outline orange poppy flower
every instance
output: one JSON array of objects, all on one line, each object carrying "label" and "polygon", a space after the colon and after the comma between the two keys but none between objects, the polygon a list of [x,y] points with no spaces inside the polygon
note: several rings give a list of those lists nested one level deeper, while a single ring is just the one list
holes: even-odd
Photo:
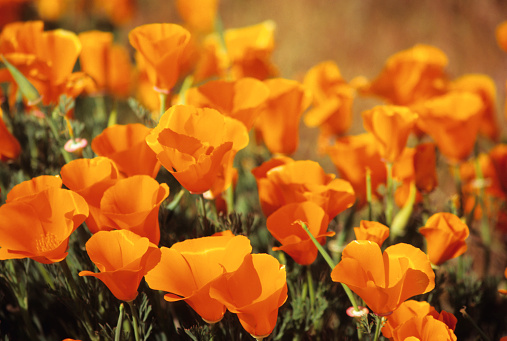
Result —
[{"label": "orange poppy flower", "polygon": [[282,206],[268,217],[266,223],[267,228],[274,238],[278,240],[283,246],[277,247],[273,247],[273,251],[281,250],[287,253],[298,263],[302,265],[308,265],[313,263],[317,257],[318,251],[313,242],[299,223],[304,222],[308,229],[321,245],[325,244],[326,237],[334,236],[335,232],[327,232],[329,219],[323,209],[316,204],[308,201],[309,202],[293,203]]},{"label": "orange poppy flower", "polygon": [[[395,163],[393,163],[393,178],[401,184],[396,188],[395,197],[395,203],[402,208],[409,198],[412,184],[415,182],[416,176],[416,172],[424,171],[424,169],[418,169],[414,166],[416,151],[414,148],[405,148]],[[417,190],[415,199],[415,203],[422,202],[422,195]]]},{"label": "orange poppy flower", "polygon": [[310,104],[311,99],[309,94],[299,82],[280,78],[266,80],[265,83],[271,91],[268,99],[255,124],[256,135],[259,140],[262,140],[271,153],[293,154],[297,149],[299,142],[299,125],[301,116],[306,109]]},{"label": "orange poppy flower", "polygon": [[[252,170],[253,174],[256,178],[261,206],[266,217],[270,216],[274,211],[287,204],[292,203],[299,203],[307,201],[312,201],[322,208],[331,219],[341,212],[350,207],[355,202],[355,196],[354,191],[350,183],[342,179],[336,179],[334,174],[326,174],[320,165],[316,162],[307,160],[305,161],[294,161],[287,158],[285,161],[277,160],[273,162],[268,161],[273,168],[267,169],[264,164]],[[277,165],[279,161],[286,164]]]},{"label": "orange poppy flower", "polygon": [[281,265],[276,258],[267,254],[248,254],[241,265],[236,271],[227,273],[211,284],[210,296],[225,304],[229,311],[236,314],[243,328],[255,338],[259,340],[264,338],[271,334],[276,324],[278,313],[278,308],[282,306],[287,299],[287,287],[285,266]]},{"label": "orange poppy flower", "polygon": [[433,214],[428,220],[424,226],[418,230],[425,237],[427,244],[427,254],[432,264],[439,265],[450,259],[455,258],[463,254],[467,249],[466,239],[469,235],[469,227],[464,223],[455,214],[444,212]]},{"label": "orange poppy flower", "polygon": [[204,1],[200,0],[177,0],[176,4],[178,12],[181,17],[190,28],[199,32],[209,32],[213,31],[215,24],[215,19],[218,8],[218,0],[208,0]]},{"label": "orange poppy flower", "polygon": [[130,93],[132,73],[132,67],[129,54],[127,50],[124,46],[113,43],[113,35],[111,32],[91,31],[79,33],[78,36],[82,46],[82,50],[80,56],[80,62],[81,70],[90,76],[95,83],[94,92],[102,93],[105,92],[114,96],[123,97],[127,97]]},{"label": "orange poppy flower", "polygon": [[50,176],[42,176],[17,184],[8,194],[6,203],[0,207],[0,260],[30,258],[38,262],[48,264],[62,261],[67,255],[68,244],[70,235],[78,228],[88,215],[88,206],[83,198],[75,192],[61,188],[62,182],[58,177]]},{"label": "orange poppy flower", "polygon": [[334,145],[327,148],[327,152],[340,175],[340,177],[350,182],[354,189],[358,202],[360,208],[366,203],[366,173],[370,172],[372,195],[375,198],[381,196],[377,191],[377,187],[381,184],[386,182],[387,173],[385,165],[382,161],[377,149],[374,136],[368,133],[358,135],[343,137],[336,140]]},{"label": "orange poppy flower", "polygon": [[507,52],[507,21],[504,21],[498,25],[495,32],[497,42],[500,48],[506,52]]},{"label": "orange poppy flower", "polygon": [[411,48],[396,53],[389,58],[379,76],[369,84],[360,90],[363,94],[374,95],[384,98],[391,104],[408,106],[435,96],[443,94],[446,90],[448,80],[444,70],[448,63],[448,60],[444,52],[433,46],[418,44]]},{"label": "orange poppy flower", "polygon": [[[226,168],[231,167],[236,152],[248,144],[248,132],[242,123],[232,118],[224,116],[214,109],[206,108],[198,108],[188,105],[178,105],[172,107],[164,113],[159,122],[146,139],[147,144],[156,154],[159,161],[178,181],[181,185],[192,193],[200,194],[212,189],[219,176],[227,174]],[[232,181],[232,172],[230,172],[231,178],[227,180],[230,185]]]},{"label": "orange poppy flower", "polygon": [[222,235],[192,239],[188,239],[182,242],[176,243],[170,248],[161,247],[161,260],[154,268],[145,275],[146,281],[151,289],[169,292],[163,298],[170,302],[183,300],[193,308],[206,322],[213,323],[221,320],[226,310],[224,303],[210,296],[210,287],[213,282],[228,272],[236,271],[243,262],[246,255],[250,253],[252,249],[248,238],[241,236]]},{"label": "orange poppy flower", "polygon": [[340,263],[332,270],[331,277],[333,281],[345,284],[353,291],[363,299],[370,309],[378,315],[387,316],[397,309],[402,302],[413,296],[431,291],[435,285],[435,275],[426,254],[412,245],[400,243],[389,247],[382,253],[378,244],[368,241],[359,241],[355,240],[348,244],[343,251]]},{"label": "orange poppy flower", "polygon": [[382,246],[383,242],[388,238],[389,234],[389,228],[386,226],[378,222],[372,221],[360,220],[360,227],[354,227],[354,231],[356,240],[367,240],[376,243],[380,246]]},{"label": "orange poppy flower", "polygon": [[392,338],[393,331],[399,326],[410,319],[414,317],[422,317],[426,316],[430,314],[435,317],[433,314],[435,313],[438,315],[434,307],[431,306],[428,302],[424,301],[407,300],[400,305],[388,318],[385,325],[383,326],[382,331],[383,336],[387,338]]},{"label": "orange poppy flower", "polygon": [[135,175],[148,175],[155,178],[161,166],[152,150],[146,143],[146,138],[152,130],[141,124],[136,123],[124,125],[115,125],[108,127],[93,139],[91,145],[92,149],[97,155],[107,157],[113,160],[116,164],[120,172],[124,173],[127,177]]},{"label": "orange poppy flower", "polygon": [[492,161],[493,166],[496,172],[499,183],[499,187],[507,197],[507,177],[500,175],[507,173],[507,144],[498,144],[490,150],[489,155]]},{"label": "orange poppy flower", "polygon": [[269,90],[266,85],[257,79],[251,78],[241,78],[241,79],[229,81],[225,80],[220,80],[210,81],[199,87],[189,89],[186,95],[186,103],[201,108],[206,107],[215,109],[224,115],[234,118],[242,122],[246,126],[247,130],[251,129],[262,107],[267,99],[269,94]]},{"label": "orange poppy flower", "polygon": [[442,154],[452,163],[458,163],[463,161],[469,156],[473,149],[480,126],[480,122],[484,108],[484,104],[479,95],[474,93],[458,91],[453,91],[445,95],[428,100],[418,106],[417,111],[419,115],[418,126],[425,132],[433,138]]},{"label": "orange poppy flower", "polygon": [[0,30],[6,25],[10,23],[22,20],[24,9],[26,5],[31,0],[2,0],[0,3],[0,13],[3,13],[0,17]]},{"label": "orange poppy flower", "polygon": [[155,87],[157,91],[167,93],[173,88],[178,79],[180,63],[180,58],[183,50],[190,40],[190,34],[187,30],[180,26],[175,24],[145,24],[137,27],[130,31],[129,36],[129,40],[132,46],[139,52],[138,56],[142,57],[150,83]]},{"label": "orange poppy flower", "polygon": [[312,94],[313,100],[312,107],[306,114],[304,118],[304,123],[310,127],[319,127],[323,138],[333,135],[340,135],[346,132],[349,128],[352,122],[352,106],[355,91],[342,77],[338,66],[332,61],[325,61],[313,67],[306,73],[303,83]]},{"label": "orange poppy flower", "polygon": [[111,159],[104,157],[97,157],[93,159],[77,159],[68,163],[61,168],[60,174],[65,186],[82,196],[88,204],[90,214],[86,220],[86,224],[90,232],[94,233],[98,232],[105,223],[105,218],[101,212],[100,207],[100,203],[105,190],[112,186],[121,176],[115,164]]},{"label": "orange poppy flower", "polygon": [[386,162],[394,162],[402,153],[406,145],[409,136],[414,126],[418,116],[408,108],[404,107],[388,105],[381,105],[373,108],[362,113],[363,123],[365,129],[374,135],[380,155]]},{"label": "orange poppy flower", "polygon": [[11,134],[3,120],[2,116],[3,113],[0,109],[0,161],[4,162],[8,160],[15,159],[18,157],[21,152],[21,147],[17,139]]},{"label": "orange poppy flower", "polygon": [[85,245],[87,253],[100,272],[96,273],[89,271],[83,271],[79,272],[79,276],[92,276],[97,278],[103,282],[117,299],[128,302],[133,300],[137,297],[139,285],[144,275],[150,270],[160,261],[161,253],[157,246],[152,243],[146,238],[126,230],[117,230],[115,231],[100,231],[92,236]]},{"label": "orange poppy flower", "polygon": [[415,173],[415,183],[418,190],[423,193],[430,193],[438,186],[438,179],[436,169],[436,152],[434,143],[423,143],[417,145],[415,148],[415,152],[413,160],[413,165]]},{"label": "orange poppy flower", "polygon": [[103,16],[110,20],[114,25],[119,26],[130,24],[136,12],[136,0],[112,0],[108,1],[96,0],[92,0],[92,11],[95,17]]},{"label": "orange poppy flower", "polygon": [[406,321],[393,331],[393,340],[401,340],[440,341],[457,341],[457,338],[453,330],[449,328],[446,324],[430,315],[424,316],[416,316]]}]

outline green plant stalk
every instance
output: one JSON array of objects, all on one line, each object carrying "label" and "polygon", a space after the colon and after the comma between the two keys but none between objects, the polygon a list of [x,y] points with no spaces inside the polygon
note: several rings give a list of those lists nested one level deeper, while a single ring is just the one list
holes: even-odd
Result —
[{"label": "green plant stalk", "polygon": [[375,329],[374,341],[377,341],[379,338],[382,327],[386,319],[385,317],[381,317],[381,318],[377,315],[375,315],[376,328]]},{"label": "green plant stalk", "polygon": [[159,121],[161,117],[165,112],[166,102],[167,98],[167,94],[163,92],[159,92],[160,109],[159,116]]},{"label": "green plant stalk", "polygon": [[121,303],[119,309],[119,315],[117,325],[116,327],[114,341],[121,341],[121,334],[123,321],[124,313],[124,305],[125,304]]},{"label": "green plant stalk", "polygon": [[113,107],[108,119],[108,123],[107,126],[110,127],[116,124],[117,122],[118,111],[117,108],[117,103],[116,99],[113,103]]},{"label": "green plant stalk", "polygon": [[312,275],[311,270],[309,266],[307,266],[306,269],[307,278],[309,295],[310,299],[311,311],[315,310],[314,309],[315,301],[315,292],[314,288]]},{"label": "green plant stalk", "polygon": [[468,314],[465,309],[466,308],[462,308],[460,311],[465,319],[469,322],[471,323],[471,324],[477,331],[481,336],[484,341],[490,341],[492,340],[488,337]]},{"label": "green plant stalk", "polygon": [[456,209],[456,215],[460,217],[463,213],[463,200],[462,183],[459,166],[459,164],[454,164],[453,167],[453,175],[455,183],[456,191],[456,192],[458,196],[458,206]]},{"label": "green plant stalk", "polygon": [[132,322],[136,341],[140,341],[138,322],[137,310],[135,308],[133,301],[128,301],[130,302],[126,302],[129,304],[132,315]]},{"label": "green plant stalk", "polygon": [[234,189],[232,184],[226,189],[225,194],[225,198],[227,210],[228,215],[234,211]]},{"label": "green plant stalk", "polygon": [[202,194],[200,195],[199,195],[202,207],[203,226],[203,227],[205,234],[208,233],[209,233],[209,228],[210,228],[206,210],[205,199],[203,194]]},{"label": "green plant stalk", "polygon": [[368,207],[368,220],[371,221],[373,220],[372,203],[372,197],[371,178],[371,171],[368,167],[366,170],[366,196]]},{"label": "green plant stalk", "polygon": [[42,263],[36,262],[35,262],[38,268],[41,275],[49,286],[53,291],[56,290],[54,283],[51,277],[46,269]]},{"label": "green plant stalk", "polygon": [[193,84],[194,79],[192,75],[188,75],[183,81],[183,82],[180,89],[177,103],[178,105],[182,105],[186,104],[186,94]]},{"label": "green plant stalk", "polygon": [[386,192],[385,213],[387,226],[391,226],[392,221],[393,217],[394,206],[393,183],[393,176],[392,172],[393,164],[392,162],[386,162],[387,176],[387,182],[386,187],[387,185]]},{"label": "green plant stalk", "polygon": [[491,234],[488,222],[487,221],[485,199],[484,178],[478,156],[475,159],[475,166],[476,178],[480,186],[479,189],[478,201],[481,208],[482,213],[480,229],[482,241],[487,248],[489,253],[489,248],[491,245]]},{"label": "green plant stalk", "polygon": [[410,185],[410,189],[409,196],[406,202],[402,208],[396,215],[393,220],[390,229],[390,239],[393,240],[398,236],[404,236],[406,232],[406,227],[409,221],[412,214],[415,201],[417,193],[417,189],[414,181],[412,181]]}]

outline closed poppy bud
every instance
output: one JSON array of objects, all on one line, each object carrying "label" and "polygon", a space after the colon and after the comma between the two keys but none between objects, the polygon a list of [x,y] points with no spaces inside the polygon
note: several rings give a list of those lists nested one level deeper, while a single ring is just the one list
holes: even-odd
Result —
[{"label": "closed poppy bud", "polygon": [[415,180],[416,188],[423,193],[430,193],[437,187],[438,183],[436,168],[436,152],[434,143],[425,143],[421,144],[418,144],[415,149],[415,153],[413,159],[413,165],[415,173]]},{"label": "closed poppy bud", "polygon": [[287,287],[285,266],[281,265],[276,258],[267,254],[248,254],[241,265],[236,271],[227,273],[211,284],[210,296],[225,304],[229,311],[236,314],[243,328],[256,339],[262,339],[271,334],[276,324],[278,313],[278,308],[284,304],[287,298]]},{"label": "closed poppy bud", "polygon": [[92,236],[86,243],[86,250],[92,262],[96,265],[100,272],[96,273],[89,271],[81,271],[78,276],[92,276],[97,278],[103,282],[117,299],[128,302],[134,300],[138,294],[138,287],[144,275],[156,265],[160,259],[160,250],[146,238],[126,230],[118,230],[114,231],[100,231]]},{"label": "closed poppy bud", "polygon": [[136,27],[129,34],[129,40],[132,46],[138,51],[144,62],[146,70],[150,83],[155,87],[157,91],[168,93],[173,88],[179,77],[180,58],[183,51],[190,39],[190,33],[185,29],[179,25],[166,23],[162,24],[156,23],[154,24],[148,24]]},{"label": "closed poppy bud", "polygon": [[386,226],[378,222],[372,221],[360,220],[360,227],[354,227],[354,232],[357,240],[368,240],[374,242],[380,246],[382,246],[383,242],[386,240],[389,235],[389,228]]},{"label": "closed poppy bud", "polygon": [[388,318],[385,325],[383,326],[382,331],[383,336],[387,338],[392,338],[393,331],[398,327],[410,319],[414,317],[423,317],[428,315],[433,312],[438,315],[434,307],[431,306],[428,302],[424,301],[407,300],[400,305]]},{"label": "closed poppy bud", "polygon": [[371,310],[378,315],[387,316],[397,309],[401,303],[411,297],[431,291],[435,285],[435,276],[427,255],[419,249],[409,244],[400,243],[387,247],[383,254],[378,244],[368,241],[356,241],[351,242],[344,248],[341,261],[332,271],[331,275],[332,281],[344,283],[354,292],[361,297]]},{"label": "closed poppy bud", "polygon": [[186,240],[175,244],[170,248],[161,247],[161,260],[145,277],[146,281],[151,289],[168,292],[163,298],[171,302],[183,300],[193,308],[206,322],[213,323],[220,321],[226,310],[224,303],[210,296],[210,287],[213,281],[220,277],[225,273],[237,270],[243,262],[246,255],[252,251],[249,239],[243,236],[219,235]]},{"label": "closed poppy bud", "polygon": [[445,323],[436,319],[432,315],[417,316],[410,319],[402,324],[393,331],[393,340],[409,340],[432,341],[456,341],[457,338],[453,330],[448,327]]},{"label": "closed poppy bud", "polygon": [[271,153],[293,154],[296,151],[299,144],[299,133],[300,119],[303,113],[310,104],[311,98],[303,86],[297,81],[279,78],[266,80],[265,83],[270,91],[269,97],[255,124],[256,133],[260,140],[262,140]]},{"label": "closed poppy bud", "polygon": [[146,142],[146,138],[151,130],[142,124],[136,123],[135,124],[119,125],[115,125],[108,127],[93,139],[91,145],[92,149],[97,155],[107,157],[113,160],[117,166],[120,172],[124,173],[127,177],[135,175],[148,175],[155,178],[161,166],[154,153],[148,146]]},{"label": "closed poppy bud", "polygon": [[88,215],[88,206],[83,198],[75,192],[61,188],[61,181],[58,177],[42,176],[19,184],[13,188],[7,197],[7,202],[0,207],[0,260],[30,258],[38,262],[48,264],[62,261],[67,255],[68,244],[70,235],[78,228]]},{"label": "closed poppy bud", "polygon": [[469,227],[464,223],[455,214],[444,212],[434,214],[428,219],[424,227],[420,228],[419,231],[425,238],[427,243],[427,250],[428,256],[432,264],[439,265],[450,259],[458,257],[467,250],[466,240],[469,235]]},{"label": "closed poppy bud", "polygon": [[300,224],[304,223],[312,234],[320,244],[325,244],[325,237],[334,236],[335,232],[327,232],[329,220],[323,209],[316,204],[311,202],[304,202],[302,203],[294,203],[283,206],[273,213],[267,218],[266,225],[269,231],[282,245],[281,247],[274,247],[273,251],[281,250],[287,253],[298,263],[302,265],[308,265],[313,263],[317,257],[318,251],[313,242]]},{"label": "closed poppy bud", "polygon": [[0,111],[0,161],[4,162],[8,160],[15,159],[18,157],[21,152],[21,147],[18,141],[11,133],[8,129],[3,120],[2,116]]},{"label": "closed poppy bud", "polygon": [[158,125],[151,132],[146,139],[147,144],[156,154],[159,161],[178,181],[181,185],[192,193],[201,194],[212,188],[218,177],[225,174],[225,167],[232,167],[232,162],[237,151],[245,147],[248,143],[248,132],[242,123],[232,118],[224,116],[214,109],[204,108],[198,108],[188,105],[178,105],[170,108],[161,118]]},{"label": "closed poppy bud", "polygon": [[392,162],[396,161],[403,151],[406,145],[409,136],[414,126],[418,116],[408,108],[404,107],[388,105],[381,105],[373,108],[373,109],[362,112],[363,124],[366,130],[374,135],[380,155],[387,162]]}]

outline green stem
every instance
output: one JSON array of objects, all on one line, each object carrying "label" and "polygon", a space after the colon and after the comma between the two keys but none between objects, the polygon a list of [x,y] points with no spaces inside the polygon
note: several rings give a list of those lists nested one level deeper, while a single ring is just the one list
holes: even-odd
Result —
[{"label": "green stem", "polygon": [[203,227],[205,235],[206,235],[210,232],[209,230],[210,228],[206,210],[205,199],[203,194],[201,194],[200,197],[202,208]]},{"label": "green stem", "polygon": [[469,322],[471,323],[471,324],[477,331],[481,336],[483,340],[487,341],[491,341],[492,340],[488,337],[468,314],[465,309],[466,308],[462,308],[460,311],[465,319]]},{"label": "green stem", "polygon": [[457,216],[461,217],[463,213],[463,199],[462,184],[459,164],[454,164],[453,167],[453,173],[456,189],[456,190],[458,197],[458,206],[456,210]]},{"label": "green stem", "polygon": [[385,317],[380,317],[377,315],[375,315],[376,327],[375,332],[374,341],[377,341],[379,338],[382,327],[386,319]]},{"label": "green stem", "polygon": [[225,193],[225,198],[227,209],[227,213],[230,214],[234,211],[234,191],[232,183],[226,190]]},{"label": "green stem", "polygon": [[392,173],[393,163],[391,162],[386,162],[387,176],[387,187],[385,212],[386,220],[386,224],[387,226],[391,226],[392,221],[393,217],[394,206],[393,183],[393,177]]},{"label": "green stem", "polygon": [[119,315],[117,323],[117,328],[116,326],[114,341],[121,341],[121,334],[123,321],[124,313],[124,305],[122,302],[120,305],[119,311]]},{"label": "green stem", "polygon": [[311,310],[313,311],[315,302],[315,292],[313,284],[313,280],[311,270],[309,266],[306,267],[307,280],[308,284],[308,288],[310,299]]},{"label": "green stem", "polygon": [[132,322],[135,336],[135,340],[138,341],[140,340],[138,322],[137,310],[135,308],[133,301],[129,301],[128,304],[129,304],[132,315]]},{"label": "green stem", "polygon": [[192,75],[189,75],[184,79],[179,92],[178,100],[177,104],[181,104],[182,105],[186,104],[186,94],[188,90],[192,86],[193,82],[194,79]]},{"label": "green stem", "polygon": [[371,171],[368,167],[366,170],[366,196],[368,207],[368,220],[371,221],[373,220],[372,203],[372,196],[371,177]]},{"label": "green stem", "polygon": [[36,262],[35,262],[38,268],[41,275],[52,290],[55,291],[56,289],[53,281],[51,277],[46,269],[42,263]]},{"label": "green stem", "polygon": [[475,160],[475,165],[476,179],[479,186],[479,193],[478,198],[479,204],[482,212],[481,221],[481,226],[480,230],[483,244],[485,245],[487,249],[486,251],[489,252],[489,247],[491,244],[491,234],[488,222],[486,210],[485,199],[485,189],[484,178],[481,167],[479,158],[477,157]]},{"label": "green stem", "polygon": [[160,121],[160,117],[165,113],[166,102],[167,98],[167,94],[163,92],[159,92],[160,109],[159,118]]}]

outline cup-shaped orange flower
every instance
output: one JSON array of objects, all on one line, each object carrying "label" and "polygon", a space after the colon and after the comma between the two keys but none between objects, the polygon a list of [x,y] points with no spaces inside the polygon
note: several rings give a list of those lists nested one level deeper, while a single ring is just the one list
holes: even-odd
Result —
[{"label": "cup-shaped orange flower", "polygon": [[114,231],[100,231],[92,236],[86,243],[86,250],[92,262],[96,265],[100,272],[96,273],[89,271],[81,271],[78,276],[92,276],[97,278],[103,282],[117,299],[128,302],[134,300],[138,294],[138,288],[143,276],[159,262],[161,253],[158,247],[152,243],[146,238],[126,230],[116,230]]},{"label": "cup-shaped orange flower", "polygon": [[378,222],[372,221],[360,220],[360,227],[354,227],[354,232],[357,240],[367,240],[375,243],[382,247],[383,242],[388,238],[389,234],[389,228],[386,226]]},{"label": "cup-shaped orange flower", "polygon": [[308,107],[311,101],[310,95],[300,83],[296,81],[280,78],[266,80],[265,83],[271,91],[268,99],[256,122],[255,127],[258,138],[263,141],[267,148],[273,153],[292,154],[296,151],[299,144],[299,129],[300,119],[303,113]]},{"label": "cup-shaped orange flower", "polygon": [[294,161],[289,158],[281,160],[277,158],[276,162],[267,161],[267,165],[274,167],[268,170],[264,164],[252,170],[252,172],[256,178],[261,206],[265,216],[269,216],[280,207],[290,203],[299,203],[307,201],[312,201],[322,208],[329,217],[329,219],[333,219],[336,215],[348,208],[355,202],[355,194],[353,189],[349,182],[345,180],[335,178],[335,174],[327,174],[317,162],[308,160]]},{"label": "cup-shaped orange flower", "polygon": [[48,264],[62,261],[67,255],[68,244],[70,235],[78,228],[88,215],[88,206],[85,200],[75,192],[61,188],[62,183],[59,178],[51,176],[42,176],[17,184],[9,193],[6,203],[0,207],[0,260],[30,258],[38,262]]},{"label": "cup-shaped orange flower", "polygon": [[250,254],[252,249],[248,238],[241,236],[222,235],[187,240],[174,244],[171,248],[161,247],[161,260],[145,277],[146,281],[151,289],[168,292],[163,298],[171,302],[183,300],[191,307],[206,321],[212,323],[221,320],[226,310],[224,303],[210,296],[210,287],[213,281],[220,277],[225,273],[237,270],[243,262],[246,255]]},{"label": "cup-shaped orange flower", "polygon": [[436,312],[435,308],[431,306],[428,302],[424,301],[408,300],[404,302],[390,315],[382,329],[382,333],[384,337],[388,338],[392,338],[392,334],[395,329],[402,324],[408,320],[414,317],[423,317]]},{"label": "cup-shaped orange flower", "polygon": [[455,215],[451,213],[441,212],[433,215],[428,219],[424,227],[420,228],[419,231],[425,238],[427,243],[427,250],[428,256],[432,264],[439,265],[450,259],[455,258],[463,254],[467,249],[466,239],[469,237],[469,227]]},{"label": "cup-shaped orange flower", "polygon": [[129,40],[131,44],[139,53],[143,60],[150,83],[159,91],[167,93],[173,88],[178,79],[182,52],[190,40],[190,33],[182,27],[176,24],[163,23],[165,24],[154,23],[156,24],[148,24],[136,27],[129,34]]},{"label": "cup-shaped orange flower", "polygon": [[239,121],[221,114],[217,110],[208,108],[198,108],[188,105],[176,105],[167,110],[161,118],[158,124],[146,138],[147,144],[156,154],[159,161],[178,181],[181,185],[192,193],[201,194],[211,189],[219,176],[226,174],[226,167],[231,167],[236,152],[247,145],[249,140],[248,133],[244,125]]},{"label": "cup-shaped orange flower", "polygon": [[241,324],[245,330],[257,339],[261,339],[270,335],[276,324],[278,313],[278,308],[284,304],[287,298],[287,287],[285,266],[281,265],[276,258],[267,254],[248,254],[241,265],[236,271],[225,274],[212,284],[210,290],[210,296],[225,304],[229,311],[236,314]]},{"label": "cup-shaped orange flower", "polygon": [[267,218],[266,225],[269,231],[283,246],[273,248],[273,251],[284,251],[298,263],[302,265],[308,265],[313,263],[317,257],[318,251],[313,242],[300,224],[305,223],[309,230],[322,246],[325,242],[325,237],[334,236],[335,232],[327,232],[329,222],[329,218],[321,207],[314,203],[309,202],[286,204],[273,213]]},{"label": "cup-shaped orange flower", "polygon": [[0,110],[0,161],[5,161],[17,158],[21,151],[21,147],[17,139],[11,134],[3,120],[2,116],[2,112]]},{"label": "cup-shaped orange flower", "polygon": [[388,162],[394,162],[402,153],[406,145],[409,136],[414,126],[418,115],[406,107],[387,105],[381,105],[373,108],[362,113],[363,123],[365,129],[374,135],[378,148],[380,154],[383,159]]},{"label": "cup-shaped orange flower", "polygon": [[219,4],[218,0],[177,0],[176,4],[178,12],[181,17],[190,28],[198,32],[202,32],[204,33],[213,31],[215,23],[215,19]]},{"label": "cup-shaped orange flower", "polygon": [[418,316],[412,318],[401,325],[393,331],[393,340],[409,340],[432,341],[434,340],[439,341],[457,341],[457,338],[452,329],[447,326],[444,322],[434,318],[432,315]]},{"label": "cup-shaped orange flower", "polygon": [[169,196],[169,187],[164,183],[160,184],[154,179],[146,175],[137,175],[124,179],[118,180],[104,192],[100,202],[100,211],[106,219],[101,229],[124,229],[129,230],[143,237],[147,237],[152,243],[158,245],[160,238],[160,233],[158,217],[159,209],[162,202]]},{"label": "cup-shaped orange flower", "polygon": [[97,155],[107,157],[113,160],[117,166],[120,172],[124,173],[127,177],[135,175],[148,175],[155,178],[161,166],[157,159],[155,153],[147,146],[146,139],[151,130],[142,124],[136,123],[124,125],[115,125],[108,127],[93,139],[91,145],[92,149]]},{"label": "cup-shaped orange flower", "polygon": [[340,263],[332,270],[331,277],[333,281],[345,284],[353,291],[363,299],[370,309],[378,315],[388,315],[398,308],[401,303],[413,296],[431,291],[435,285],[435,276],[427,255],[419,249],[411,245],[402,243],[387,247],[383,254],[378,244],[368,241],[359,241],[355,240],[348,244],[343,251]]},{"label": "cup-shaped orange flower", "polygon": [[186,95],[186,103],[201,108],[206,107],[215,109],[224,115],[234,118],[242,122],[247,127],[247,131],[251,129],[269,95],[269,90],[264,83],[256,79],[247,77],[236,80],[220,80],[210,81],[199,87],[189,89]]}]

